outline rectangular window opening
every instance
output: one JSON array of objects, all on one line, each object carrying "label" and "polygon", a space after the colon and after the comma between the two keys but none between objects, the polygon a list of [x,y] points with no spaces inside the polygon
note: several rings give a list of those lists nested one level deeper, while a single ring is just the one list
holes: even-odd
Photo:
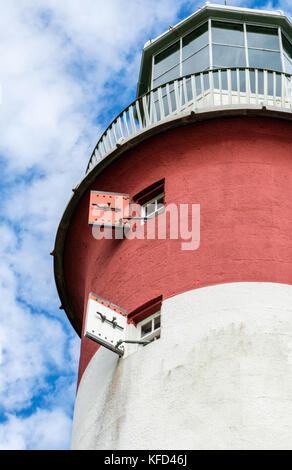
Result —
[{"label": "rectangular window opening", "polygon": [[154,341],[160,338],[161,334],[161,317],[162,295],[149,301],[143,305],[132,312],[128,314],[128,323],[132,323],[137,329],[137,341],[146,342],[141,346],[146,346],[150,342]]},{"label": "rectangular window opening", "polygon": [[133,201],[138,204],[142,207],[141,213],[141,217],[145,217],[145,220],[153,218],[158,215],[164,211],[165,201],[164,184],[165,180],[163,179],[159,181],[146,188],[135,196],[133,197]]},{"label": "rectangular window opening", "polygon": [[161,330],[161,315],[160,311],[158,311],[149,318],[148,316],[148,318],[137,325],[141,341],[145,341],[145,344],[142,345],[145,346],[151,342],[156,340],[160,338]]},{"label": "rectangular window opening", "polygon": [[147,335],[151,333],[152,331],[152,321],[147,321],[147,323],[143,324],[141,327],[141,338],[142,338]]},{"label": "rectangular window opening", "polygon": [[154,218],[155,217],[164,211],[164,193],[160,194],[149,201],[142,205],[141,217],[145,217],[145,220]]},{"label": "rectangular window opening", "polygon": [[244,31],[243,24],[237,23],[231,23],[216,21],[212,21],[212,42],[215,43],[231,45],[244,46]]},{"label": "rectangular window opening", "polygon": [[280,51],[280,46],[278,34],[278,29],[274,28],[265,27],[261,26],[247,25],[247,37],[248,47],[252,47],[262,49],[268,49],[273,50]]}]

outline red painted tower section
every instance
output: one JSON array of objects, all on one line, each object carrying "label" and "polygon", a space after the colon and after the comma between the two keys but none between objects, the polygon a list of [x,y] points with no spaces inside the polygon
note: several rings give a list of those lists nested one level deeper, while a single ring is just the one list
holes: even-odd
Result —
[{"label": "red painted tower section", "polygon": [[[132,196],[156,181],[165,178],[165,202],[174,204],[201,202],[201,238],[200,249],[192,251],[181,251],[181,240],[97,240],[93,237],[91,227],[87,225],[89,197],[89,189],[83,197],[74,215],[67,236],[64,260],[66,286],[75,311],[80,315],[80,323],[84,323],[87,299],[90,291],[94,291],[130,312],[151,299],[163,294],[164,299],[194,289],[214,284],[249,281],[254,282],[275,282],[292,284],[292,172],[291,123],[270,118],[224,118],[204,122],[173,130],[155,137],[126,153],[100,175],[90,189],[128,193]],[[98,346],[87,338],[82,337],[79,378]]]}]

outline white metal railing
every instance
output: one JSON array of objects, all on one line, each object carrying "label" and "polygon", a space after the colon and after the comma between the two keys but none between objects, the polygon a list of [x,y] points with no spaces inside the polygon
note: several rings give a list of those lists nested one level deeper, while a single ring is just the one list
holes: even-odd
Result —
[{"label": "white metal railing", "polygon": [[196,112],[226,108],[266,106],[281,110],[292,110],[292,75],[268,70],[249,68],[221,68],[223,69],[210,70],[179,78],[150,91],[138,98],[132,103],[115,118],[103,134],[97,144],[91,157],[87,169],[87,173],[116,148],[139,134],[144,132],[151,127],[192,111]]}]

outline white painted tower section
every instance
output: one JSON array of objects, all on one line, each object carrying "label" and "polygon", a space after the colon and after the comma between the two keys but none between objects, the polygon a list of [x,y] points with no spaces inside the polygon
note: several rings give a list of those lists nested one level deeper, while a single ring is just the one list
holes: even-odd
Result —
[{"label": "white painted tower section", "polygon": [[292,286],[273,283],[230,283],[193,290],[166,300],[162,303],[161,320],[161,338],[145,347],[141,346],[135,353],[120,359],[112,352],[102,347],[91,360],[82,378],[76,400],[72,442],[72,449],[178,449],[292,449]]}]

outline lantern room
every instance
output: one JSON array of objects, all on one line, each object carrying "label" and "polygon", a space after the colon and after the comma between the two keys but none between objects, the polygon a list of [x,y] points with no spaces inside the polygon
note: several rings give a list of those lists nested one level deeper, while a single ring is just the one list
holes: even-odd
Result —
[{"label": "lantern room", "polygon": [[183,76],[205,71],[231,67],[265,69],[279,72],[292,73],[292,31],[291,24],[281,11],[265,12],[258,10],[238,9],[234,7],[229,9],[225,6],[208,4],[200,10],[170,29],[159,37],[146,43],[143,53],[137,96]]}]

